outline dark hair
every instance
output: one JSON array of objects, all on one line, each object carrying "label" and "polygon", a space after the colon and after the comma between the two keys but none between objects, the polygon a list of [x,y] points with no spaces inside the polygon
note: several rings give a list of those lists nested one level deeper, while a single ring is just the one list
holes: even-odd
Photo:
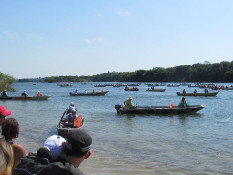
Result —
[{"label": "dark hair", "polygon": [[37,151],[37,157],[40,158],[46,158],[50,161],[48,162],[52,162],[53,158],[53,156],[51,152],[46,148],[44,147],[40,147]]},{"label": "dark hair", "polygon": [[17,138],[19,134],[19,125],[18,121],[14,118],[7,118],[2,124],[2,134],[5,138],[7,141],[12,139],[13,138]]}]

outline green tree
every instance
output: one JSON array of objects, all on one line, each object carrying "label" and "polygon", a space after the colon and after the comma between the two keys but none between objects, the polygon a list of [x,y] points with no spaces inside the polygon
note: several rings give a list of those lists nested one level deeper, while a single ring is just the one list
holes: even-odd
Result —
[{"label": "green tree", "polygon": [[12,91],[16,91],[12,88],[12,84],[16,81],[15,78],[6,74],[0,73],[0,91],[3,91],[4,89]]}]

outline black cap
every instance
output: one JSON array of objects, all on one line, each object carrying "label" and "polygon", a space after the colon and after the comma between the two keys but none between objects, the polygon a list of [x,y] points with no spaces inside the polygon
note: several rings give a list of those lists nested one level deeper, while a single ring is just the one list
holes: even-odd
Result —
[{"label": "black cap", "polygon": [[85,153],[90,150],[90,146],[92,143],[92,139],[90,135],[83,129],[77,129],[69,132],[66,141],[66,148],[71,152],[74,154]]}]

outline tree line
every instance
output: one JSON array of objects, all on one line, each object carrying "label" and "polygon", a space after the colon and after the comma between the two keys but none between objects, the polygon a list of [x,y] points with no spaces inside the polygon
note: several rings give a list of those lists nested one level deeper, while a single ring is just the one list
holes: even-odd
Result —
[{"label": "tree line", "polygon": [[89,76],[60,76],[46,77],[43,81],[51,83],[58,82],[233,82],[233,61],[231,62],[223,61],[223,62],[211,64],[208,62],[204,62],[203,64],[199,63],[191,65],[182,65],[168,68],[156,67],[150,70],[137,70],[134,72],[111,72],[105,73]]}]

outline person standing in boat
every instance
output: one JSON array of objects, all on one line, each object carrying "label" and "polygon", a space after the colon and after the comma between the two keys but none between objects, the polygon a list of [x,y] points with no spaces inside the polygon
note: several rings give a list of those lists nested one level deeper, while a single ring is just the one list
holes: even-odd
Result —
[{"label": "person standing in boat", "polygon": [[63,114],[62,117],[63,118],[65,114],[67,115],[72,112],[73,109],[77,111],[77,106],[76,108],[74,102],[71,102],[69,107],[67,108],[66,109]]},{"label": "person standing in boat", "polygon": [[186,94],[186,90],[184,88],[183,93],[184,94]]},{"label": "person standing in boat", "polygon": [[209,90],[205,89],[205,93],[208,93],[208,91]]},{"label": "person standing in boat", "polygon": [[134,98],[130,97],[125,101],[125,107],[133,107],[132,103],[132,99]]},{"label": "person standing in boat", "polygon": [[194,91],[194,94],[198,93],[197,92],[196,88]]}]

